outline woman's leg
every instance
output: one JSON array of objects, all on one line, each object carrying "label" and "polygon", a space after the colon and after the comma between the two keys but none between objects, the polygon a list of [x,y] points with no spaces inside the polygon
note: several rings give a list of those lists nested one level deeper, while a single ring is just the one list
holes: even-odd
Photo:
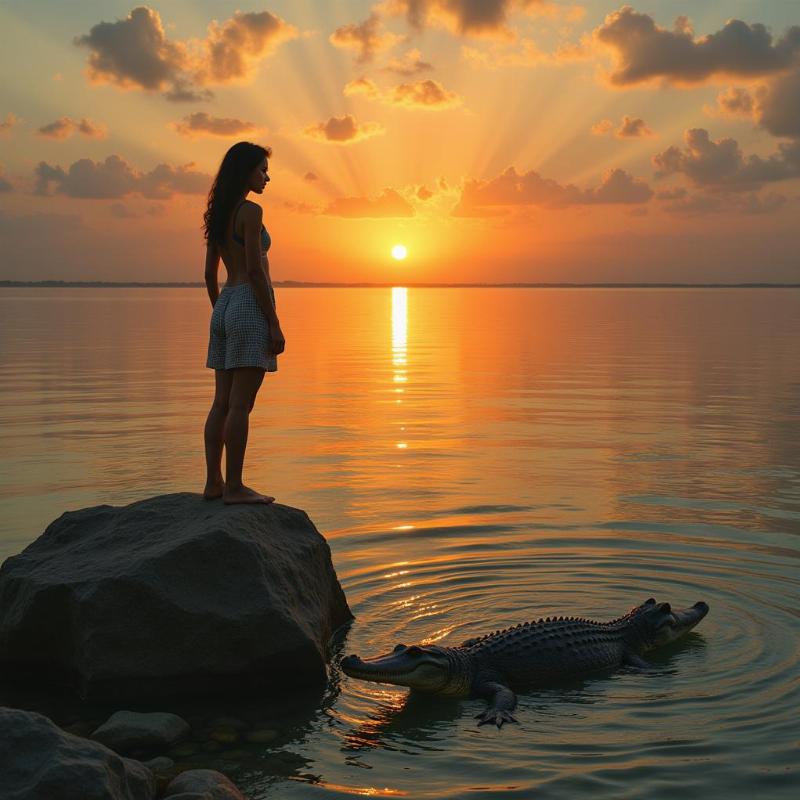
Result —
[{"label": "woman's leg", "polygon": [[207,480],[203,495],[207,500],[223,496],[224,481],[221,469],[221,464],[223,445],[223,431],[229,405],[229,399],[233,378],[232,370],[217,369],[215,373],[215,396],[206,421],[204,432],[207,473]]},{"label": "woman's leg", "polygon": [[264,377],[264,371],[257,368],[238,368],[231,371],[233,375],[224,430],[224,441],[226,452],[226,472],[223,498],[226,503],[268,503],[273,501],[274,497],[263,495],[243,485],[242,480],[242,473],[249,428],[249,414]]}]

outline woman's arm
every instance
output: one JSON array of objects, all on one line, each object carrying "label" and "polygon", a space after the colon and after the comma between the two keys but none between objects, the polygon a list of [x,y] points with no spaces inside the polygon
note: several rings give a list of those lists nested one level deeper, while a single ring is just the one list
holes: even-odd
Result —
[{"label": "woman's arm", "polygon": [[209,240],[206,251],[205,268],[205,282],[212,307],[214,306],[219,295],[218,276],[218,267],[220,259],[220,255],[217,247],[215,243]]},{"label": "woman's arm", "polygon": [[278,318],[270,296],[268,279],[262,262],[261,243],[262,209],[256,203],[245,203],[240,214],[243,219],[244,229],[246,268],[249,282],[253,289],[258,302],[270,327],[279,327]]}]

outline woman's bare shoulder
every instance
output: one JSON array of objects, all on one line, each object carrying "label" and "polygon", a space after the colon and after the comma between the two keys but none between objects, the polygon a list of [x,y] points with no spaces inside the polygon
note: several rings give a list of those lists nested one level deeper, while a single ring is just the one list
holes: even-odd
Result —
[{"label": "woman's bare shoulder", "polygon": [[247,222],[254,223],[260,225],[263,217],[263,211],[260,205],[251,201],[247,200],[242,204],[240,213],[243,219]]}]

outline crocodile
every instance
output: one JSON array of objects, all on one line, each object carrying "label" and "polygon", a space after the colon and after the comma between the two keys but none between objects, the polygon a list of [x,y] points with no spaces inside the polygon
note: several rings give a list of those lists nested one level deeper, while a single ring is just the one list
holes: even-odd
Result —
[{"label": "crocodile", "polygon": [[513,715],[517,700],[511,686],[543,686],[625,666],[641,669],[650,667],[641,654],[676,641],[695,627],[708,614],[709,606],[701,601],[686,609],[676,610],[668,603],[650,598],[624,615],[607,623],[572,617],[548,617],[466,640],[456,647],[398,644],[391,653],[363,660],[357,655],[348,655],[341,660],[341,668],[348,676],[369,681],[405,686],[417,691],[464,697],[484,697],[488,703],[487,709],[476,716],[479,725],[494,723],[499,728],[506,722],[517,722]]}]

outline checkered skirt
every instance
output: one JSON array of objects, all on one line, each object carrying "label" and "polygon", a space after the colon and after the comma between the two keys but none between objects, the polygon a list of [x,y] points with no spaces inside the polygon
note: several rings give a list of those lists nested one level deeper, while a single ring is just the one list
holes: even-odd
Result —
[{"label": "checkered skirt", "polygon": [[[240,284],[235,286],[223,288],[214,306],[210,323],[210,337],[206,367],[213,369],[230,369],[242,367],[257,367],[269,372],[277,371],[277,356],[269,355],[270,343],[269,326],[250,284]],[[271,285],[269,289],[273,304],[276,300]]]}]

